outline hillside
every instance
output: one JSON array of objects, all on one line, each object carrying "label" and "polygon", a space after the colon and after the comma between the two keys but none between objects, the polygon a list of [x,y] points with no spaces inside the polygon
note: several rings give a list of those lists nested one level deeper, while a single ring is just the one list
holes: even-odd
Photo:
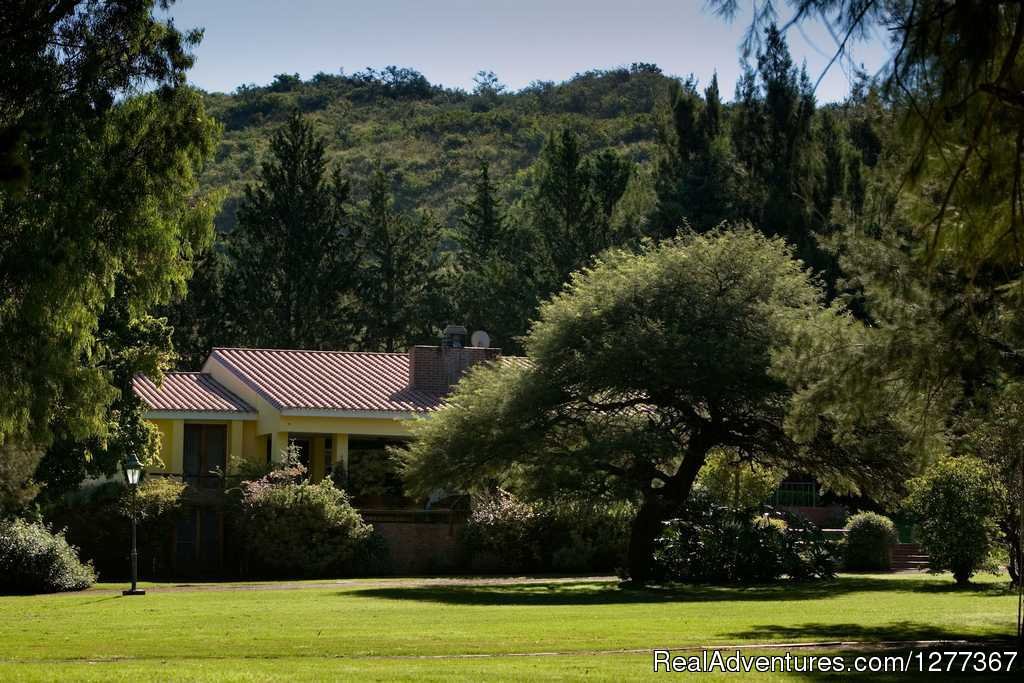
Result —
[{"label": "hillside", "polygon": [[[641,165],[641,174],[654,154],[661,109],[672,80],[653,65],[639,64],[627,68],[583,73],[563,83],[539,82],[511,94],[484,87],[474,94],[432,86],[416,71],[395,68],[344,75],[319,74],[307,81],[281,74],[268,86],[241,86],[234,94],[206,94],[207,110],[223,123],[224,135],[214,161],[202,176],[205,188],[225,188],[228,197],[217,223],[221,231],[233,228],[235,206],[244,186],[255,177],[272,130],[295,108],[309,115],[319,133],[327,138],[329,158],[341,164],[352,179],[357,197],[362,190],[360,182],[379,158],[400,182],[398,203],[429,210],[450,225],[480,160],[487,159],[507,201],[514,201],[529,181],[524,172],[536,158],[548,133],[568,126],[581,133],[589,150],[613,147]],[[634,183],[634,201],[644,201],[636,197],[647,183]]]}]

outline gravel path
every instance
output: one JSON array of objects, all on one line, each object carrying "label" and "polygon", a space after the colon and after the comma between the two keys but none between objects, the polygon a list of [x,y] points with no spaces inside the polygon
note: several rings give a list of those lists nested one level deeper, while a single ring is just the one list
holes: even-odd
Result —
[{"label": "gravel path", "polygon": [[[585,582],[615,582],[619,580],[614,576],[583,576],[533,577],[521,576],[517,577],[449,577],[427,578],[363,579],[342,579],[333,581],[311,582],[292,581],[288,582],[222,583],[213,582],[173,583],[144,587],[148,593],[201,592],[267,591],[344,588],[357,587],[361,588],[394,587],[398,588],[415,587],[462,586],[540,585]],[[88,595],[120,595],[121,589],[102,588],[88,591]],[[65,595],[82,595],[82,593],[69,593]]]}]

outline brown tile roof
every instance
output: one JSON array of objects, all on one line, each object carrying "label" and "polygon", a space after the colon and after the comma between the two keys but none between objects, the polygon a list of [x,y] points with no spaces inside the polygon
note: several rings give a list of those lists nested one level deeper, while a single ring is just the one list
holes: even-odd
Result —
[{"label": "brown tile roof", "polygon": [[437,393],[409,388],[409,356],[405,353],[376,353],[366,352],[215,348],[209,357],[232,372],[277,408],[283,410],[313,410],[419,412],[433,411],[442,405],[443,396]]},{"label": "brown tile roof", "polygon": [[165,374],[162,384],[158,387],[150,378],[140,374],[133,377],[133,389],[148,409],[153,411],[254,413],[254,409],[207,374],[195,372],[170,372]]}]

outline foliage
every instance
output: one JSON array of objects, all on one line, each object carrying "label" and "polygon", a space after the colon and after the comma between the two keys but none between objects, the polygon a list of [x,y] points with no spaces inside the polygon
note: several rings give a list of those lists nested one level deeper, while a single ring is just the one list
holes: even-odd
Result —
[{"label": "foliage", "polygon": [[238,225],[227,240],[231,263],[227,285],[231,293],[221,305],[235,307],[228,318],[238,323],[241,340],[248,345],[273,348],[337,348],[350,344],[358,330],[350,325],[355,313],[351,305],[361,258],[361,221],[351,219],[350,186],[338,167],[330,169],[325,158],[325,138],[316,135],[311,124],[296,111],[271,137],[268,156],[261,164],[258,183],[247,186],[238,208]]},{"label": "foliage", "polygon": [[666,579],[696,583],[761,583],[775,581],[785,576],[794,580],[831,578],[835,575],[836,550],[817,528],[805,521],[799,520],[792,532],[783,518],[755,515],[748,509],[734,509],[699,499],[688,506],[684,517],[667,521],[657,543],[654,559]]},{"label": "foliage", "polygon": [[888,448],[860,449],[860,443],[830,441],[825,424],[791,437],[786,424],[792,387],[814,379],[790,367],[793,386],[784,381],[776,363],[801,336],[836,325],[854,325],[836,308],[821,308],[820,293],[781,241],[740,229],[699,235],[685,235],[634,255],[619,251],[606,252],[591,269],[574,277],[571,287],[545,305],[525,342],[531,364],[506,364],[476,369],[461,381],[445,410],[414,426],[417,440],[409,450],[406,475],[419,488],[456,487],[470,490],[495,477],[592,492],[604,489],[642,498],[631,540],[630,571],[634,580],[644,581],[660,525],[686,500],[711,450],[728,448],[740,459],[783,468],[796,467],[883,487],[903,465]]},{"label": "foliage", "polygon": [[138,529],[137,533],[140,568],[148,576],[168,576],[172,568],[170,545],[176,523],[189,511],[186,487],[180,482],[160,477],[147,477],[138,487],[135,502],[128,487],[116,481],[82,488],[49,502],[44,511],[46,520],[56,528],[62,528],[67,537],[79,550],[80,555],[94,565],[101,576],[107,578],[126,576],[128,569],[127,546],[130,516],[133,508],[137,511]]},{"label": "foliage", "polygon": [[110,382],[120,392],[107,409],[107,427],[105,435],[79,439],[73,438],[62,419],[54,420],[51,425],[56,437],[47,449],[34,475],[43,488],[40,499],[52,501],[80,486],[88,476],[104,477],[118,474],[119,466],[132,454],[150,466],[159,463],[160,439],[156,426],[142,417],[142,405],[132,390],[133,377],[139,372],[156,378],[171,361],[171,330],[165,320],[148,314],[134,316],[127,310],[125,298],[122,292],[109,303],[100,320],[97,335],[103,342],[107,354],[102,366],[109,371]]},{"label": "foliage", "polygon": [[359,448],[349,449],[349,466],[347,474],[341,467],[336,467],[332,472],[332,477],[337,487],[344,490],[352,497],[356,499],[368,496],[377,497],[402,497],[404,493],[398,465],[389,455],[385,448],[373,449]]},{"label": "foliage", "polygon": [[[518,499],[508,492],[500,490],[489,496],[474,497],[471,515],[462,534],[461,543],[470,555],[489,553],[490,557],[483,560],[494,565],[493,569],[514,572],[537,570],[541,564],[541,544],[542,528],[546,521],[534,506]],[[478,563],[474,568],[481,568]]]},{"label": "foliage", "polygon": [[364,257],[360,265],[359,281],[360,285],[359,311],[364,334],[363,346],[371,350],[396,351],[416,342],[434,338],[433,327],[440,319],[437,313],[445,308],[445,295],[443,276],[448,269],[443,256],[439,253],[440,225],[427,213],[412,214],[395,209],[391,187],[392,177],[379,163],[369,181],[366,201],[361,204],[356,220],[361,223],[364,234]]},{"label": "foliage", "polygon": [[290,477],[272,472],[262,479],[242,483],[242,525],[247,550],[255,572],[312,577],[336,574],[347,570],[359,546],[371,537],[372,527],[364,523],[345,493],[335,488],[329,479],[315,485],[305,480],[296,482]]},{"label": "foliage", "polygon": [[629,523],[634,512],[632,506],[619,503],[564,500],[552,500],[532,503],[522,500],[505,490],[500,489],[474,497],[471,515],[460,537],[460,546],[470,570],[506,573],[550,571],[571,573],[576,572],[608,572],[619,567],[625,554]]},{"label": "foliage", "polygon": [[721,450],[710,453],[703,469],[699,473],[694,486],[699,489],[711,500],[720,505],[742,509],[753,509],[767,501],[785,477],[785,473],[754,462],[744,462],[731,456],[728,451]]},{"label": "foliage", "polygon": [[929,556],[929,568],[934,571],[950,570],[958,584],[966,584],[977,571],[988,568],[989,557],[999,540],[997,520],[1000,496],[998,479],[994,477],[991,467],[975,457],[941,458],[920,477],[910,481],[906,507],[916,518],[921,544]]},{"label": "foliage", "polygon": [[890,550],[897,540],[897,532],[892,520],[885,516],[874,512],[861,512],[850,516],[846,525],[847,532],[844,546],[845,558],[844,565],[847,570],[861,571],[888,570],[890,565]]},{"label": "foliage", "polygon": [[46,445],[52,437],[51,422],[58,418],[65,433],[74,440],[105,434],[109,425],[107,409],[117,393],[104,362],[108,348],[97,327],[116,291],[124,292],[127,312],[134,318],[183,291],[193,258],[210,239],[214,207],[209,195],[198,193],[197,173],[212,151],[218,124],[205,114],[201,97],[185,85],[185,73],[193,61],[188,51],[200,38],[197,32],[182,33],[155,15],[156,0],[99,3],[82,0],[49,5],[34,3],[6,3],[0,13],[3,25],[14,39],[0,41],[0,141],[0,289],[5,293],[0,308],[0,373],[5,379],[0,405],[0,438]]},{"label": "foliage", "polygon": [[544,261],[540,277],[544,283],[543,295],[553,292],[573,273],[587,265],[592,257],[610,246],[621,244],[626,236],[612,222],[615,207],[624,194],[630,176],[630,165],[613,152],[607,150],[590,157],[584,157],[579,136],[569,129],[550,136],[541,152],[536,168],[536,187],[526,201],[529,208],[532,230],[543,247],[540,254]]},{"label": "foliage", "polygon": [[[883,91],[899,118],[899,136],[907,141],[908,152],[899,164],[902,209],[914,217],[914,232],[928,242],[926,251],[933,260],[946,260],[974,275],[999,264],[1009,266],[998,279],[1018,280],[1023,208],[1019,199],[1024,138],[1020,133],[1024,107],[1019,92],[1024,63],[1020,57],[1024,44],[1024,11],[1017,2],[945,2],[941,0],[921,0],[911,3],[861,2],[857,0],[790,0],[796,11],[791,23],[823,18],[831,24],[835,35],[844,35],[833,60],[848,59],[853,42],[874,37],[876,28],[892,35],[893,55],[882,74]],[[716,0],[715,6],[728,15],[736,10],[736,0]],[[755,22],[774,21],[774,11],[768,2],[765,12],[755,16]]]},{"label": "foliage", "polygon": [[68,544],[62,533],[53,533],[42,524],[16,519],[8,521],[0,521],[0,574],[3,578],[2,592],[23,593],[43,593],[82,590],[92,585],[96,577],[91,565],[80,562],[74,548]]},{"label": "foliage", "polygon": [[1021,515],[1024,508],[1024,452],[1020,449],[1024,441],[1024,385],[1015,382],[1003,385],[989,393],[976,396],[970,408],[965,411],[955,426],[955,452],[962,454],[973,454],[986,463],[998,479],[1000,493],[998,523],[1007,547],[1009,573],[1015,584],[1021,581]]},{"label": "foliage", "polygon": [[623,68],[582,73],[561,84],[538,82],[518,92],[491,93],[495,83],[484,81],[484,91],[473,95],[432,85],[409,90],[399,97],[383,72],[361,72],[357,74],[318,74],[286,91],[273,92],[273,86],[245,86],[230,94],[211,93],[205,97],[209,110],[227,128],[220,150],[204,176],[204,187],[227,189],[228,199],[218,223],[226,233],[235,225],[231,202],[254,177],[270,134],[295,108],[305,113],[327,140],[327,158],[341,164],[354,177],[369,177],[378,158],[402,182],[398,202],[403,207],[430,207],[441,224],[454,228],[464,200],[472,194],[472,186],[481,161],[487,161],[508,205],[523,197],[525,187],[518,177],[533,164],[548,135],[570,125],[580,133],[585,153],[615,148],[634,163],[653,155],[656,133],[656,107],[672,80],[655,68]]},{"label": "foliage", "polygon": [[462,320],[472,329],[483,329],[489,333],[493,344],[502,348],[507,354],[518,351],[516,336],[526,329],[527,320],[537,296],[535,265],[521,256],[533,248],[526,229],[511,221],[499,197],[499,190],[491,176],[490,163],[482,161],[470,198],[463,206],[463,213],[458,222],[455,239],[458,244],[457,260],[459,273],[458,289],[453,295]]},{"label": "foliage", "polygon": [[138,486],[134,501],[130,493],[124,495],[121,500],[121,510],[124,517],[129,517],[134,510],[138,520],[144,523],[150,521],[171,516],[181,509],[186,486],[182,482],[163,477],[150,477]]},{"label": "foliage", "polygon": [[724,120],[716,75],[704,92],[703,101],[697,94],[693,79],[670,86],[669,122],[661,136],[661,155],[658,161],[655,183],[657,202],[651,215],[647,233],[656,237],[672,237],[685,225],[699,231],[706,231],[735,216],[739,208],[737,200],[741,195],[740,172]]},{"label": "foliage", "polygon": [[40,487],[33,479],[33,475],[42,456],[41,449],[23,446],[12,441],[0,443],[0,520],[20,513],[36,497]]}]

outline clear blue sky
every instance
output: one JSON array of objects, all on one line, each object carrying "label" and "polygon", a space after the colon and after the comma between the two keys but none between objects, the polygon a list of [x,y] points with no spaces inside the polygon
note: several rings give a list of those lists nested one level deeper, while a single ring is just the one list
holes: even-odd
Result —
[{"label": "clear blue sky", "polygon": [[[739,44],[749,21],[749,10],[730,23],[705,9],[701,0],[178,0],[170,12],[179,28],[203,27],[206,31],[190,81],[206,90],[230,92],[241,83],[267,84],[277,73],[298,73],[305,79],[319,71],[352,73],[368,66],[379,68],[391,64],[418,69],[433,83],[470,89],[477,70],[493,70],[505,84],[516,90],[534,80],[564,81],[578,71],[651,61],[673,76],[693,73],[704,84],[717,68],[723,94],[730,98],[739,70]],[[812,80],[817,80],[837,45],[821,23],[789,31],[790,48],[796,62],[806,61]],[[850,86],[842,64],[835,64],[817,89],[818,101],[842,100]],[[883,64],[886,53],[879,36],[869,44],[857,45],[853,57],[871,73]]]}]

